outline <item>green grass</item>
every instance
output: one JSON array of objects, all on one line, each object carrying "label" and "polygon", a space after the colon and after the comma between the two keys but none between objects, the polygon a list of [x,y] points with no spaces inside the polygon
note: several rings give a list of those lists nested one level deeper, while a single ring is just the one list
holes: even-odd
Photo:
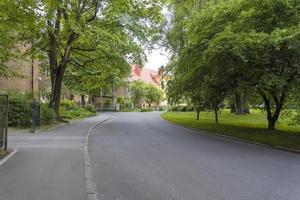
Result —
[{"label": "green grass", "polygon": [[288,119],[283,119],[278,122],[276,131],[271,131],[267,130],[267,123],[266,116],[263,112],[254,110],[251,111],[251,114],[247,115],[239,115],[231,114],[229,110],[225,110],[220,113],[219,119],[219,123],[217,125],[214,121],[214,116],[212,112],[204,112],[200,113],[200,119],[198,122],[195,118],[195,113],[191,112],[167,112],[162,114],[161,117],[167,121],[187,127],[196,128],[209,132],[217,133],[226,135],[245,140],[252,141],[273,146],[278,146],[292,148],[300,150],[300,126],[288,126],[289,122]]},{"label": "green grass", "polygon": [[80,108],[79,107],[73,110],[69,110],[64,108],[65,107],[61,107],[60,110],[60,114],[63,118],[68,119],[81,119],[93,116],[95,116],[95,113],[87,111],[86,109]]}]

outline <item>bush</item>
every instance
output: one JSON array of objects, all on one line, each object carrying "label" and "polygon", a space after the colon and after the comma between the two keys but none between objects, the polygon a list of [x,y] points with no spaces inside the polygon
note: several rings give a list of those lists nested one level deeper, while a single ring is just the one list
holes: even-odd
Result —
[{"label": "bush", "polygon": [[96,113],[96,109],[94,105],[92,104],[88,104],[85,106],[85,110],[87,110],[87,111],[92,113]]},{"label": "bush", "polygon": [[166,111],[167,110],[167,106],[161,106],[157,109],[160,111]]},{"label": "bush", "polygon": [[8,117],[8,125],[14,127],[23,127],[21,128],[30,127],[32,124],[32,107],[31,109],[32,104],[29,100],[27,96],[28,95],[14,93],[9,95]]},{"label": "bush", "polygon": [[172,106],[172,111],[185,112],[195,111],[194,110],[194,108],[190,106]]},{"label": "bush", "polygon": [[122,110],[127,109],[125,110],[131,109],[132,105],[132,100],[131,102],[130,98],[122,96],[118,96],[120,97],[117,97],[117,103],[121,104],[120,105],[120,109]]},{"label": "bush", "polygon": [[40,105],[40,125],[49,125],[53,123],[55,121],[56,115],[53,109],[49,108],[49,107],[48,103],[43,103],[41,104]]},{"label": "bush", "polygon": [[139,111],[142,112],[153,112],[153,109],[151,108],[143,108]]},{"label": "bush", "polygon": [[69,100],[62,100],[60,104],[60,106],[64,108],[65,110],[69,111],[74,110],[78,110],[79,108],[77,104],[73,101]]},{"label": "bush", "polygon": [[[60,111],[59,111],[61,116],[67,119],[79,119],[89,117],[95,115],[96,111],[95,107],[92,105],[86,105],[86,108],[80,108],[75,102],[68,100],[64,100],[61,104]],[[91,112],[92,111],[94,112]]]}]

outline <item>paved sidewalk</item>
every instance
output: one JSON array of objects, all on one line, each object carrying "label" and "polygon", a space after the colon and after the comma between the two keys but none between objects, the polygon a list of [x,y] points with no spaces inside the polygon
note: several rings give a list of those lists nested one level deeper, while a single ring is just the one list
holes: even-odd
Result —
[{"label": "paved sidewalk", "polygon": [[95,123],[107,118],[106,114],[70,124],[64,125],[54,129],[36,134],[9,134],[9,144],[10,148],[18,148],[18,153],[0,167],[0,200],[82,200],[87,199],[84,165],[84,155],[83,151],[85,136],[89,127]]}]

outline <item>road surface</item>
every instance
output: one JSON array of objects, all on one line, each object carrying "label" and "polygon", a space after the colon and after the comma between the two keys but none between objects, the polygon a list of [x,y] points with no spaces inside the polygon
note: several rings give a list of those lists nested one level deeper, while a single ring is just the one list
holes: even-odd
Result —
[{"label": "road surface", "polygon": [[191,130],[167,123],[160,119],[160,113],[111,113],[102,115],[36,135],[17,135],[11,137],[10,143],[20,151],[0,168],[0,200],[87,200],[87,193],[84,166],[84,142],[87,131],[92,125],[109,117],[114,118],[96,127],[91,133],[89,140],[89,153],[93,178],[96,185],[99,200],[258,200],[300,200],[300,155],[238,142],[227,139],[201,134]]}]

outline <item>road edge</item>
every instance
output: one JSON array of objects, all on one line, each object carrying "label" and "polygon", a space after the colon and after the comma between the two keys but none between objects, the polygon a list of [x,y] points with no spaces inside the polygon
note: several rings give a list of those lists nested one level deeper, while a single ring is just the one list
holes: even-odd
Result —
[{"label": "road edge", "polygon": [[266,148],[270,149],[274,149],[289,152],[297,154],[300,154],[300,150],[289,148],[284,147],[275,145],[269,145],[261,143],[241,139],[230,136],[212,132],[205,131],[198,128],[187,127],[182,125],[171,122],[164,119],[160,116],[160,117],[163,121],[173,125],[179,126],[180,127],[194,132],[198,134],[202,134],[214,136],[231,140],[239,142],[244,143],[255,145]]},{"label": "road edge", "polygon": [[89,143],[89,139],[93,130],[98,126],[107,121],[111,120],[112,119],[111,117],[106,119],[105,119],[92,125],[87,132],[86,137],[85,135],[84,153],[84,161],[85,175],[87,191],[88,200],[98,200],[97,193],[96,185],[93,179],[92,171],[91,166],[89,153],[88,149]]},{"label": "road edge", "polygon": [[18,149],[13,149],[15,150],[10,153],[8,154],[10,155],[8,155],[0,161],[0,166],[4,164],[6,162],[12,157],[14,156],[12,155],[15,155],[18,151]]}]

